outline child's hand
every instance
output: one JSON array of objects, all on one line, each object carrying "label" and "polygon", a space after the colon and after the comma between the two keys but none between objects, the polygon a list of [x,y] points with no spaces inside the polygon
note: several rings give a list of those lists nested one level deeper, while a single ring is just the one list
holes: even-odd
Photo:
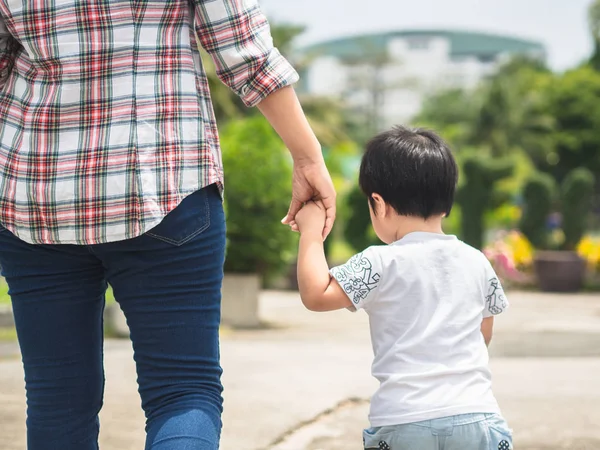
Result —
[{"label": "child's hand", "polygon": [[293,231],[298,231],[302,234],[309,233],[313,233],[322,237],[323,230],[325,226],[326,218],[326,209],[321,201],[310,201],[304,205],[300,211],[296,215],[295,219],[291,225]]}]

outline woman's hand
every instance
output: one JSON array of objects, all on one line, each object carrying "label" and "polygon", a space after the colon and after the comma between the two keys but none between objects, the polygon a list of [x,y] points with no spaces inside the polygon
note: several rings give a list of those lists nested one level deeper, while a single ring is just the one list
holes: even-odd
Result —
[{"label": "woman's hand", "polygon": [[308,163],[295,162],[293,174],[293,188],[291,204],[287,214],[282,223],[289,225],[293,231],[299,231],[295,219],[296,215],[305,203],[312,200],[321,202],[325,209],[326,219],[322,234],[324,240],[329,234],[333,226],[336,215],[336,193],[329,173],[323,161],[318,162]]},{"label": "woman's hand", "polygon": [[260,110],[280,136],[289,150],[294,160],[292,200],[287,215],[281,222],[291,226],[292,230],[298,231],[294,218],[305,202],[313,200],[320,201],[324,204],[326,211],[326,222],[323,231],[323,238],[326,238],[332,229],[336,213],[336,193],[330,176],[324,162],[319,143],[308,123],[293,88],[285,87],[271,94],[257,105]]}]

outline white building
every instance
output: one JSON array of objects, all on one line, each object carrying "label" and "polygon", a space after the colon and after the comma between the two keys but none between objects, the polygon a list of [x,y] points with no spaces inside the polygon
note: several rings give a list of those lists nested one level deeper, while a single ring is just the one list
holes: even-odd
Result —
[{"label": "white building", "polygon": [[419,112],[424,98],[436,90],[451,88],[474,88],[482,78],[492,73],[502,62],[515,55],[524,55],[543,60],[546,56],[545,47],[540,43],[511,37],[471,32],[439,30],[412,30],[348,37],[319,43],[301,49],[298,56],[305,64],[299,89],[309,94],[342,97],[354,107],[377,109],[381,126],[405,122]]}]

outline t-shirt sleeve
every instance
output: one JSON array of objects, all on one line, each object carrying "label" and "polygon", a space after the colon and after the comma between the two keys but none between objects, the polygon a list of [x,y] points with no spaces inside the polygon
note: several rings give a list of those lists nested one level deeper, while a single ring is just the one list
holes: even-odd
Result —
[{"label": "t-shirt sleeve", "polygon": [[360,253],[354,256],[345,264],[332,268],[330,271],[331,276],[335,278],[351,301],[356,310],[361,309],[375,300],[379,294],[379,290],[383,268],[382,258],[376,247],[371,247]]},{"label": "t-shirt sleeve", "polygon": [[485,295],[484,301],[485,301],[483,317],[486,318],[500,314],[508,309],[509,303],[499,278],[495,272],[492,266],[486,258],[485,260],[486,268],[484,289]]}]

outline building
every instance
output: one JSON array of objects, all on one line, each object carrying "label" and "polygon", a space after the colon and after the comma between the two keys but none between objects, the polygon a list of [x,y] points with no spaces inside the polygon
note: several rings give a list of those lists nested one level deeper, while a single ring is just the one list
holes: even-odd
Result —
[{"label": "building", "polygon": [[302,71],[303,80],[298,89],[309,94],[342,97],[354,108],[364,108],[376,116],[374,127],[380,127],[407,121],[419,112],[424,98],[436,90],[454,88],[470,89],[476,86],[480,80],[490,74],[504,61],[516,55],[524,55],[545,61],[546,55],[544,46],[537,42],[504,36],[473,32],[440,30],[407,30],[342,38],[323,42],[302,48],[298,53],[299,65],[305,67]]}]

